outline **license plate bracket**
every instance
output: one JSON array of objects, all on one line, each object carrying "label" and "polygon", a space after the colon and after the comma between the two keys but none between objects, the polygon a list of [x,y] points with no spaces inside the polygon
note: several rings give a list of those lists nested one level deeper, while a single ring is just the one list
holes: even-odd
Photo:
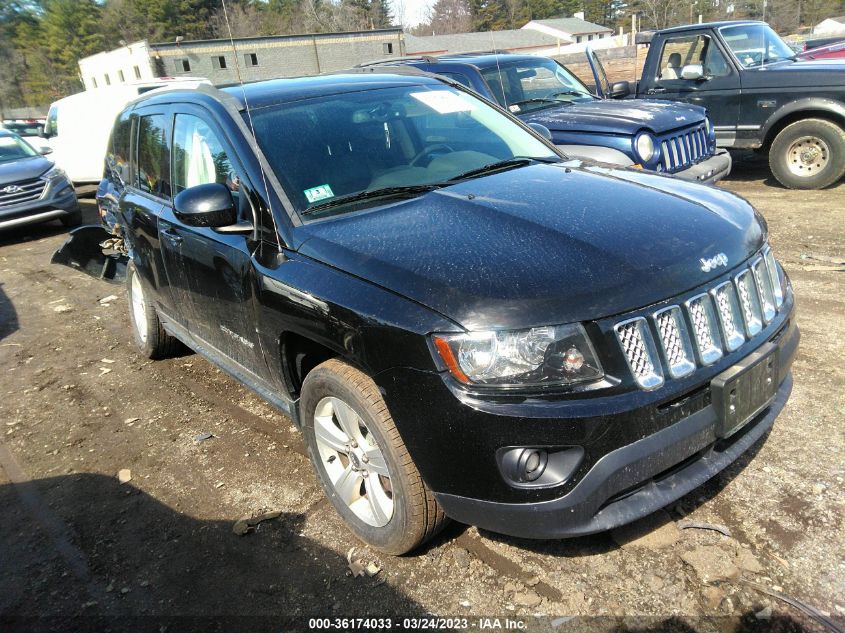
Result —
[{"label": "license plate bracket", "polygon": [[778,346],[768,343],[735,365],[724,371],[711,381],[712,402],[718,416],[716,435],[720,438],[726,438],[737,432],[772,402],[778,389],[779,363]]}]

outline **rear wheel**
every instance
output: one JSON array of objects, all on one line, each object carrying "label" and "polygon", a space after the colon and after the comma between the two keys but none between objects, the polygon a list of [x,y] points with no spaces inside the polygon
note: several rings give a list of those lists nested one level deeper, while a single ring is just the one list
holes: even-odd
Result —
[{"label": "rear wheel", "polygon": [[845,130],[834,123],[821,119],[807,119],[787,125],[775,138],[769,152],[770,167],[774,176],[786,187],[797,189],[819,189],[832,185],[845,174]]},{"label": "rear wheel", "polygon": [[170,335],[164,330],[155,308],[148,296],[143,282],[134,265],[130,264],[127,268],[127,291],[131,326],[134,340],[142,354],[151,359],[158,359],[173,355],[179,348],[179,341]]},{"label": "rear wheel", "polygon": [[313,369],[303,382],[302,397],[303,431],[307,447],[319,479],[330,501],[353,532],[366,543],[386,553],[399,555],[410,551],[436,534],[445,525],[446,517],[425,485],[399,434],[377,387],[369,376],[338,359],[332,359]]}]

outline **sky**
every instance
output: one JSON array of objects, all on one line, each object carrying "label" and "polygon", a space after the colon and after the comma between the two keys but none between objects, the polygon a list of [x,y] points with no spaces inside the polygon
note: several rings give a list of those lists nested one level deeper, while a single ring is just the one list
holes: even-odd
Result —
[{"label": "sky", "polygon": [[396,21],[401,17],[397,14],[404,4],[404,14],[401,18],[402,24],[409,26],[414,26],[426,20],[427,16],[426,14],[427,10],[434,2],[434,0],[392,0]]}]

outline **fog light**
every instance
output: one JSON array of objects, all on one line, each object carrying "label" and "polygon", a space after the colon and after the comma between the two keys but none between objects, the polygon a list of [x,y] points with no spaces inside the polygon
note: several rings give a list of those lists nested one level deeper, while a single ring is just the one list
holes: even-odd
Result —
[{"label": "fog light", "polygon": [[509,485],[516,487],[530,488],[554,486],[563,483],[569,479],[582,461],[584,453],[583,448],[578,445],[568,447],[507,447],[498,450],[497,457],[501,473]]}]

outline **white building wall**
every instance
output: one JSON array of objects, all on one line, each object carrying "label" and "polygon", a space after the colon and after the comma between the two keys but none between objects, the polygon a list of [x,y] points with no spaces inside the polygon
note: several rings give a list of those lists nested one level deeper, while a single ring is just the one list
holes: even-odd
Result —
[{"label": "white building wall", "polygon": [[814,27],[813,32],[814,35],[845,33],[845,21],[841,22],[833,19],[826,19]]},{"label": "white building wall", "polygon": [[148,42],[144,40],[126,45],[115,50],[99,53],[79,60],[80,74],[86,90],[100,88],[108,85],[112,86],[156,79]]}]

